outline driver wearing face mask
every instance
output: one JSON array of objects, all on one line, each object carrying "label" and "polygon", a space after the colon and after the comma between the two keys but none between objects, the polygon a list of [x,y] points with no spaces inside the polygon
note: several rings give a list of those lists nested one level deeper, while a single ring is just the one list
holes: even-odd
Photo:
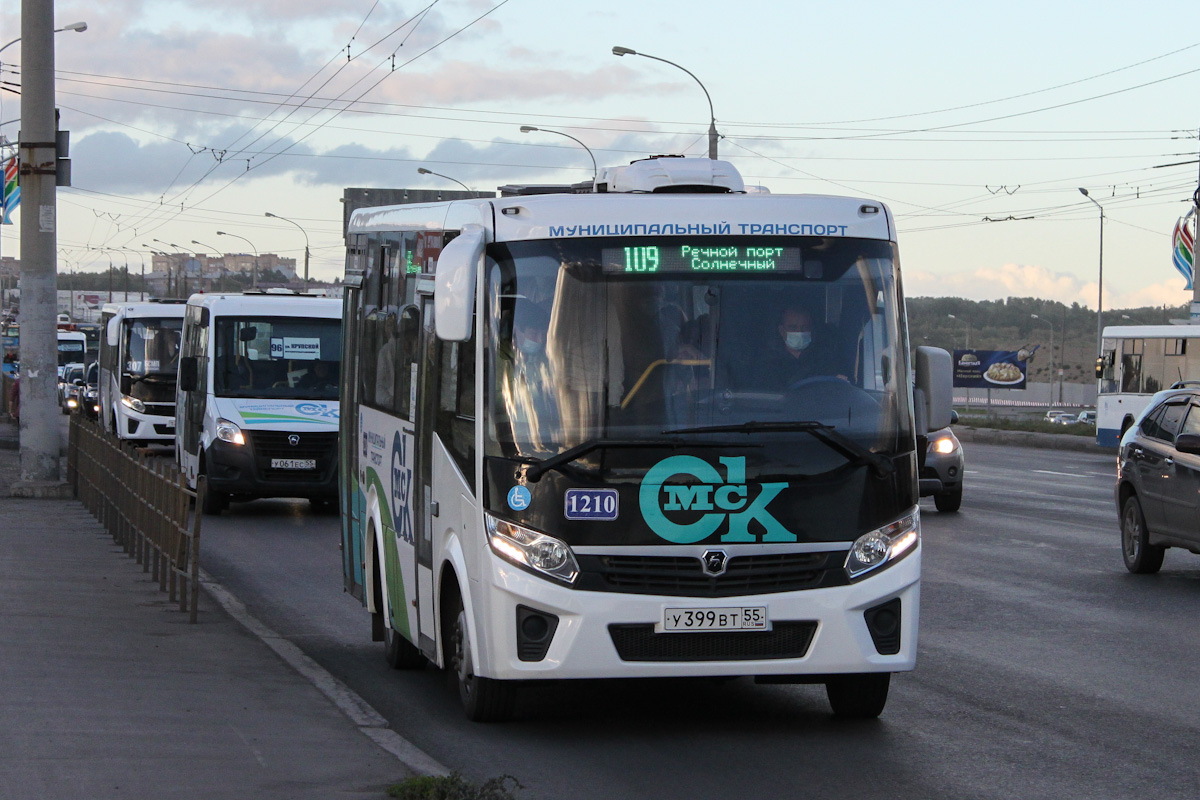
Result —
[{"label": "driver wearing face mask", "polygon": [[779,338],[769,361],[772,382],[778,389],[786,390],[809,378],[829,374],[823,353],[815,349],[813,338],[813,323],[811,315],[805,310],[793,306],[783,309],[777,329]]}]

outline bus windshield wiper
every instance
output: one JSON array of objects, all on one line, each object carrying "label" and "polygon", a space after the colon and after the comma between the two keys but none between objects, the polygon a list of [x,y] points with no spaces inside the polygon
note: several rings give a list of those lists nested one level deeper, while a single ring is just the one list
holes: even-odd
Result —
[{"label": "bus windshield wiper", "polygon": [[598,449],[669,447],[673,448],[686,447],[760,447],[757,443],[748,444],[723,441],[701,442],[673,438],[667,439],[621,439],[597,437],[542,460],[536,462],[526,471],[525,476],[530,482],[536,482],[548,471],[560,468],[566,464]]},{"label": "bus windshield wiper", "polygon": [[828,425],[815,421],[798,421],[764,422],[749,421],[740,424],[695,427],[691,428],[664,430],[662,434],[708,433],[801,432],[808,433],[853,463],[869,465],[878,477],[883,478],[894,472],[895,467],[890,459],[872,451]]}]

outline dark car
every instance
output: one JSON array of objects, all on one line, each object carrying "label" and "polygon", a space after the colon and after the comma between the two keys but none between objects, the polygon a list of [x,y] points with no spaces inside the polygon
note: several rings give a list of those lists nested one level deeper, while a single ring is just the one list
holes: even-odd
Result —
[{"label": "dark car", "polygon": [[1119,447],[1115,497],[1119,516],[1123,557],[1126,568],[1132,573],[1153,573],[1160,570],[1167,547],[1178,547],[1200,553],[1200,387],[1164,390],[1156,394],[1143,412],[1123,435]]},{"label": "dark car", "polygon": [[[942,512],[957,512],[962,503],[965,460],[961,444],[951,429],[947,427],[928,434],[926,451],[920,471],[920,496],[932,496],[937,509]],[[957,422],[957,413],[952,413],[952,422]]]},{"label": "dark car", "polygon": [[98,390],[98,362],[92,362],[87,369],[79,397],[78,412],[88,419],[94,420],[98,418],[99,407]]}]

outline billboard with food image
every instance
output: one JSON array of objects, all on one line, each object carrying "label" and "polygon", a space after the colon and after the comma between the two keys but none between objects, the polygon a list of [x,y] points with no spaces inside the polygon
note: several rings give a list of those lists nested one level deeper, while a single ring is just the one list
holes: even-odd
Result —
[{"label": "billboard with food image", "polygon": [[970,350],[956,350],[954,352],[953,387],[958,388],[983,388],[1026,389],[1027,360],[1031,353],[1024,349],[1016,351]]}]

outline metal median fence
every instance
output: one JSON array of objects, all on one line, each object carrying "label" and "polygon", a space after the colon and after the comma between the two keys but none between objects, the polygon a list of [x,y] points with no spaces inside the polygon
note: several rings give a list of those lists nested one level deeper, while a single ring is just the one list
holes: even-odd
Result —
[{"label": "metal median fence", "polygon": [[132,444],[124,443],[78,415],[72,415],[69,428],[68,477],[76,496],[101,523],[128,555],[135,558],[169,596],[172,603],[178,601],[180,610],[189,612],[189,622],[197,623],[197,604],[199,588],[199,542],[202,514],[190,512],[191,500],[197,498],[196,508],[202,507],[206,479],[198,478],[196,493],[190,491],[173,463],[147,457]]}]

